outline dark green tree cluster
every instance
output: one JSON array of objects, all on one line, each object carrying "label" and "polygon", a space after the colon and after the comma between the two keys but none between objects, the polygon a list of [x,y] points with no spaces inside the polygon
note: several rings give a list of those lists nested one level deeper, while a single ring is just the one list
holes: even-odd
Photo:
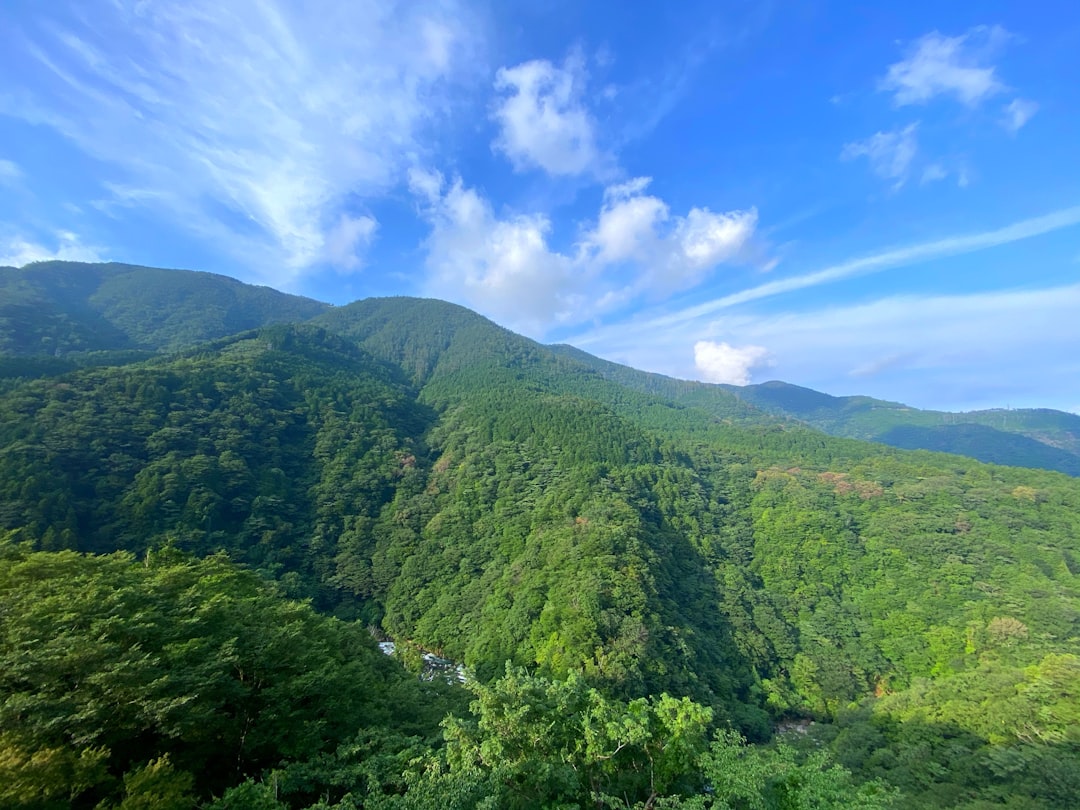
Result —
[{"label": "dark green tree cluster", "polygon": [[34,552],[9,542],[0,549],[0,804],[6,807],[93,807],[120,801],[120,807],[185,807],[283,763],[303,763],[335,753],[341,745],[357,745],[377,730],[391,732],[389,743],[408,734],[421,741],[440,720],[440,690],[408,676],[396,663],[379,653],[365,628],[319,615],[308,605],[283,599],[276,587],[218,557],[195,560],[169,549],[151,553],[140,563],[127,554],[85,556],[70,552]]}]

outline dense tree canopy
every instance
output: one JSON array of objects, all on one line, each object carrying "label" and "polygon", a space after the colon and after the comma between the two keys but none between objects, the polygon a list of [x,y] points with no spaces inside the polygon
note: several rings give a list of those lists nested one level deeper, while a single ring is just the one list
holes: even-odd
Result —
[{"label": "dense tree canopy", "polygon": [[[0,389],[0,527],[33,546],[5,546],[0,615],[0,772],[4,801],[29,806],[106,803],[246,806],[501,806],[880,807],[902,789],[902,807],[1067,807],[1080,757],[1077,641],[1080,636],[1080,482],[1067,476],[835,438],[755,409],[725,390],[623,370],[568,349],[551,350],[442,302],[387,298],[324,311],[309,325],[275,325],[295,302],[240,287],[233,298],[258,328],[168,354],[31,356],[6,346],[9,373]],[[135,271],[115,268],[80,281],[65,299],[20,276],[27,302],[89,302],[128,343],[86,342],[86,348],[169,347],[220,335],[232,320],[154,336],[110,289]],[[431,651],[466,665],[475,701],[471,712],[444,687],[420,681],[374,651],[370,635],[392,638],[405,664]],[[147,303],[206,292],[192,279],[154,288]],[[799,728],[770,743],[777,726]]]}]

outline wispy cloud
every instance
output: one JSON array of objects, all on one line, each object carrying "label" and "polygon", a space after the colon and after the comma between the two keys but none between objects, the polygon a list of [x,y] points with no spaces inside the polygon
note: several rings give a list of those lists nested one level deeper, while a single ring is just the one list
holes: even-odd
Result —
[{"label": "wispy cloud", "polygon": [[919,178],[919,184],[924,186],[951,178],[953,178],[957,186],[964,189],[971,183],[971,172],[964,157],[958,159],[947,159],[927,164],[923,169]]},{"label": "wispy cloud", "polygon": [[841,160],[851,160],[861,157],[867,158],[874,173],[884,179],[892,181],[894,189],[898,189],[904,185],[908,178],[912,163],[918,150],[916,133],[918,124],[914,123],[903,128],[887,132],[878,132],[864,140],[846,144],[841,153]]},{"label": "wispy cloud", "polygon": [[1002,124],[1009,133],[1015,134],[1039,111],[1039,104],[1030,100],[1017,98],[1003,108]]},{"label": "wispy cloud", "polygon": [[934,163],[927,166],[923,171],[919,183],[924,185],[942,180],[948,177],[948,171],[939,163]]},{"label": "wispy cloud", "polygon": [[886,297],[870,302],[760,318],[741,317],[725,327],[739,332],[742,339],[769,345],[782,377],[821,385],[834,393],[852,393],[853,383],[844,383],[845,377],[858,377],[858,387],[880,394],[889,390],[888,378],[901,379],[890,398],[920,397],[924,406],[943,394],[973,403],[982,397],[987,405],[1007,391],[1017,395],[1040,388],[1042,376],[1055,373],[1068,380],[1076,363],[1073,349],[1080,341],[1080,325],[1070,313],[1080,310],[1080,284],[1048,288],[1008,290],[960,295],[907,295]]},{"label": "wispy cloud", "polygon": [[281,0],[116,2],[100,6],[84,22],[29,31],[24,39],[27,71],[44,79],[7,97],[3,112],[54,127],[90,155],[113,166],[117,176],[103,205],[152,206],[220,249],[238,255],[270,281],[284,285],[310,265],[325,263],[355,269],[375,224],[363,202],[398,181],[405,166],[422,150],[416,134],[439,113],[432,96],[451,78],[471,42],[467,15],[451,3],[393,4],[362,0],[313,11]]},{"label": "wispy cloud", "polygon": [[[636,324],[585,348],[608,358],[640,368],[681,377],[746,384],[757,369],[768,367],[770,376],[836,394],[867,394],[923,407],[986,407],[1007,403],[1054,407],[1053,401],[1030,401],[1030,392],[1043,389],[1047,373],[1067,382],[1059,393],[1073,403],[1076,391],[1069,388],[1078,370],[1074,347],[1080,344],[1080,323],[1073,314],[1080,310],[1080,284],[1032,290],[1011,290],[964,295],[908,295],[887,297],[864,303],[766,315],[735,313],[718,320],[684,322],[662,329],[648,329]],[[709,365],[707,351],[716,346],[717,366]]]},{"label": "wispy cloud", "polygon": [[981,26],[955,37],[945,36],[936,31],[926,34],[911,45],[905,58],[889,67],[886,76],[878,82],[881,90],[893,93],[894,103],[898,106],[926,103],[939,95],[952,96],[965,105],[974,106],[991,96],[1004,91],[1006,87],[997,76],[996,69],[989,61],[999,47],[1010,35],[1000,26]]},{"label": "wispy cloud", "polygon": [[14,183],[22,178],[23,174],[19,166],[12,161],[5,159],[0,159],[0,184],[8,185]]},{"label": "wispy cloud", "polygon": [[972,234],[948,237],[933,241],[875,253],[809,273],[775,280],[673,312],[639,319],[632,323],[603,327],[571,338],[567,341],[580,346],[595,345],[621,335],[673,329],[688,326],[698,328],[702,319],[709,318],[722,311],[747,303],[862,275],[911,265],[935,259],[978,251],[1030,238],[1080,224],[1080,205],[1045,215],[1020,221],[998,229]]},{"label": "wispy cloud", "polygon": [[9,266],[20,267],[33,262],[52,260],[59,260],[83,262],[99,262],[105,260],[100,248],[84,244],[78,235],[69,231],[58,231],[53,236],[53,247],[33,241],[21,235],[10,235],[6,238],[0,238],[0,266]]},{"label": "wispy cloud", "polygon": [[850,370],[849,375],[853,377],[873,377],[888,371],[902,367],[906,364],[918,361],[918,356],[911,352],[890,352],[882,356],[875,357],[867,362],[861,363]]}]

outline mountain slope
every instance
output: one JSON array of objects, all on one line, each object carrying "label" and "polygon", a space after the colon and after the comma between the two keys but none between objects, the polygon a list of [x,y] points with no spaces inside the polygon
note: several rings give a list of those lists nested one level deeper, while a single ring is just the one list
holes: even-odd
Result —
[{"label": "mountain slope", "polygon": [[[692,694],[762,727],[747,703],[748,673],[733,651],[707,566],[672,530],[643,512],[639,481],[617,482],[597,465],[628,470],[660,457],[654,440],[601,405],[577,398],[521,389],[508,409],[505,389],[484,390],[435,416],[397,368],[379,362],[351,343],[313,327],[281,327],[243,334],[176,357],[30,382],[0,398],[0,525],[25,530],[46,548],[141,551],[166,541],[200,555],[226,549],[233,558],[286,577],[292,586],[330,608],[379,620],[397,638],[461,658],[485,677],[496,676],[507,659],[559,675],[584,666],[593,680],[631,695],[669,690]],[[587,592],[589,602],[569,605]]]},{"label": "mountain slope", "polygon": [[140,349],[147,350],[171,350],[274,323],[306,320],[329,308],[320,302],[242,283],[227,277],[201,272],[166,270],[113,263],[99,264],[52,261],[31,264],[21,268],[0,267],[0,354],[61,356],[76,352]]},{"label": "mountain slope", "polygon": [[[1046,469],[1080,477],[1080,416],[1048,409],[999,410],[957,413],[918,410],[904,405],[861,396],[836,397],[803,387],[776,381],[750,386],[717,385],[677,379],[641,371],[597,358],[568,345],[550,347],[556,352],[581,363],[620,385],[743,423],[794,420],[835,436],[873,441],[905,449],[924,449],[968,456],[989,463]],[[741,407],[732,397],[752,407]]]},{"label": "mountain slope", "polygon": [[1080,416],[1050,409],[995,410],[954,413],[916,409],[902,404],[860,396],[836,397],[786,383],[774,381],[745,387],[725,386],[731,392],[762,410],[796,419],[833,435],[876,441],[908,449],[927,449],[966,455],[986,462],[1049,469],[1080,476]]},{"label": "mountain slope", "polygon": [[899,449],[824,434],[788,417],[763,414],[720,387],[669,380],[521,338],[458,306],[415,299],[376,299],[322,312],[311,323],[262,327],[168,356],[14,384],[0,393],[0,525],[42,548],[142,552],[164,546],[202,556],[222,550],[325,611],[360,619],[393,637],[405,658],[427,649],[464,662],[482,684],[495,684],[508,663],[543,679],[572,679],[625,701],[666,692],[708,705],[717,725],[765,740],[777,720],[814,718],[821,721],[807,745],[829,747],[866,778],[880,774],[915,797],[906,807],[940,807],[1039,795],[1035,808],[1063,806],[1080,753],[1080,697],[1074,687],[1080,631],[1080,481],[1053,472],[986,465],[959,456]]}]

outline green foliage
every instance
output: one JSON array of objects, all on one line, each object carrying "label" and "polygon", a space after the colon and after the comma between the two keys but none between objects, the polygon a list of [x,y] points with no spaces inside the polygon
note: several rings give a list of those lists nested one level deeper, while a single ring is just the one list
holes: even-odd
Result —
[{"label": "green foliage", "polygon": [[1080,416],[1048,409],[986,410],[958,414],[915,409],[904,405],[863,396],[835,397],[790,384],[775,381],[746,387],[723,386],[752,405],[774,414],[799,420],[834,435],[875,441],[906,449],[924,449],[960,454],[991,463],[1048,469],[1080,477]]},{"label": "green foliage", "polygon": [[75,548],[88,551],[141,550],[167,541],[201,555],[223,550],[257,567],[301,577],[302,592],[313,594],[338,544],[352,544],[391,496],[395,482],[409,473],[409,460],[417,450],[411,437],[421,433],[426,415],[392,374],[347,344],[313,330],[274,327],[197,353],[153,364],[87,370],[61,379],[30,382],[0,399],[0,441],[6,460],[0,468],[0,527],[29,529],[48,548]]},{"label": "green foliage", "polygon": [[846,769],[832,762],[826,752],[818,751],[803,759],[799,758],[794,749],[782,744],[774,748],[748,747],[735,734],[720,734],[703,760],[703,773],[710,785],[707,797],[681,806],[733,810],[876,810],[893,806],[897,793],[879,780],[857,784]]},{"label": "green foliage", "polygon": [[454,719],[447,721],[448,759],[451,773],[479,769],[498,773],[504,791],[502,803],[513,807],[580,806],[614,796],[647,799],[695,787],[697,758],[705,746],[705,734],[712,712],[684,698],[641,698],[625,703],[607,698],[573,674],[562,682],[538,678],[508,667],[506,675],[488,687],[473,686],[477,699],[471,708],[478,718],[475,724]]},{"label": "green foliage", "polygon": [[82,352],[129,349],[174,349],[276,323],[307,320],[328,308],[325,304],[212,274],[166,270],[113,263],[102,264],[50,261],[30,264],[20,269],[0,267],[0,354],[65,356]]},{"label": "green foliage", "polygon": [[335,750],[361,729],[410,724],[409,715],[425,716],[421,686],[376,650],[365,629],[317,615],[308,605],[283,600],[271,585],[221,559],[181,560],[174,554],[152,555],[142,564],[123,554],[87,558],[71,552],[33,552],[7,545],[0,575],[0,769],[11,806],[45,806],[69,800],[83,806],[121,792],[120,807],[183,806],[193,785],[203,795],[286,760],[302,761]]},{"label": "green foliage", "polygon": [[847,770],[820,751],[802,759],[793,748],[749,746],[734,732],[719,732],[711,745],[706,742],[710,711],[688,700],[662,696],[625,702],[607,698],[574,675],[563,681],[548,680],[508,667],[504,676],[489,686],[473,685],[475,721],[449,719],[445,724],[448,747],[442,755],[425,762],[409,781],[406,794],[364,804],[369,807],[512,808],[712,808],[728,810],[827,810],[845,808],[877,810],[891,806],[896,792],[877,780],[858,785]]},{"label": "green foliage", "polygon": [[[0,803],[28,806],[179,803],[213,794],[225,806],[497,807],[514,805],[833,807],[844,793],[871,808],[888,798],[878,779],[903,788],[906,806],[1070,806],[1080,725],[1076,644],[1080,636],[1080,483],[1064,476],[836,438],[755,410],[722,388],[646,375],[561,347],[549,349],[442,302],[385,298],[323,311],[316,324],[267,326],[172,355],[93,354],[92,347],[173,346],[288,315],[295,301],[209,277],[98,266],[77,277],[50,265],[5,275],[13,306],[52,306],[61,315],[10,321],[12,340],[35,342],[34,323],[71,344],[49,358],[8,353],[10,375],[0,390],[0,525],[53,554],[7,551],[4,628]],[[465,664],[474,680],[475,718],[459,706],[443,751],[431,733],[453,701],[443,684],[421,684],[372,651],[366,629],[325,619],[280,595],[311,597],[313,606],[392,636],[404,658],[432,650]],[[726,728],[763,744],[779,720],[817,719],[800,746],[743,746]],[[180,315],[161,331],[138,313],[163,303],[208,309],[202,321]],[[786,407],[825,412],[832,398],[776,384]],[[144,566],[125,556],[80,557],[73,551],[150,553]],[[879,418],[873,403],[851,401],[849,417]],[[700,746],[709,718],[723,733],[710,752]],[[141,279],[157,291],[142,299],[124,290]],[[225,313],[208,308],[208,289],[230,301]],[[1069,425],[1041,414],[1038,429],[1066,431]],[[215,555],[222,552],[260,572],[241,573]]]}]

